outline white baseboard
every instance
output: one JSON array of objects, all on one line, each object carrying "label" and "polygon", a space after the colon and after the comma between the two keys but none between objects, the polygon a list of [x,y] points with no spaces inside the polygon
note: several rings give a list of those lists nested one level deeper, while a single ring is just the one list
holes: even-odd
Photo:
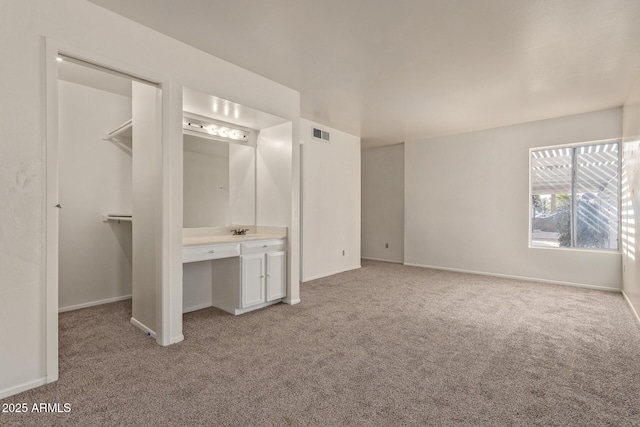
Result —
[{"label": "white baseboard", "polygon": [[209,301],[208,303],[204,303],[185,308],[183,308],[183,314],[189,313],[195,311],[207,308],[212,307],[212,305]]},{"label": "white baseboard", "polygon": [[170,345],[178,343],[184,340],[184,335],[181,334],[181,335],[173,337],[170,338]]},{"label": "white baseboard", "polygon": [[149,335],[155,338],[156,336],[156,332],[147,327],[142,323],[132,317],[130,320],[131,324],[132,324],[139,329]]},{"label": "white baseboard", "polygon": [[631,301],[623,290],[622,293],[623,296],[630,308],[632,312],[635,316],[639,323],[640,321],[640,316],[638,312],[633,305]]},{"label": "white baseboard", "polygon": [[569,282],[551,280],[538,278],[534,278],[523,276],[510,275],[469,270],[453,268],[434,266],[410,263],[404,263],[404,265],[425,268],[448,271],[472,274],[486,276],[505,278],[512,279],[535,282],[559,285],[583,288],[613,292],[621,292],[621,288],[592,285]]},{"label": "white baseboard", "polygon": [[326,273],[321,274],[305,278],[302,281],[303,283],[309,281],[318,279],[326,277],[345,272],[350,271],[361,268],[361,265],[356,265],[358,266],[351,267],[337,271]]},{"label": "white baseboard", "polygon": [[293,300],[284,299],[283,302],[290,305],[294,305],[300,303],[302,299],[298,298]]},{"label": "white baseboard", "polygon": [[383,259],[379,258],[367,257],[361,257],[361,259],[375,261],[386,262],[390,263],[403,264],[403,261],[391,260]]},{"label": "white baseboard", "polygon": [[46,384],[47,382],[46,378],[42,378],[36,380],[21,384],[20,385],[8,388],[9,389],[0,390],[0,400],[20,393]]},{"label": "white baseboard", "polygon": [[58,313],[66,312],[99,305],[131,299],[132,295],[130,294],[128,295],[101,300],[64,307],[59,308]]}]

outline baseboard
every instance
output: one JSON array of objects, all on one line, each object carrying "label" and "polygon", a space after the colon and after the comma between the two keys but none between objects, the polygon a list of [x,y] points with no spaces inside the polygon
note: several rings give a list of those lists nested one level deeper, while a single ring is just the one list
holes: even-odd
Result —
[{"label": "baseboard", "polygon": [[284,299],[283,302],[290,305],[294,305],[300,303],[302,299],[298,298],[293,300]]},{"label": "baseboard", "polygon": [[207,308],[212,307],[212,305],[209,301],[209,303],[204,303],[192,306],[187,308],[183,308],[183,314],[189,313],[195,311]]},{"label": "baseboard", "polygon": [[129,294],[124,296],[117,297],[96,301],[70,306],[59,308],[58,313],[66,312],[86,308],[99,305],[116,302],[131,299],[133,295]]},{"label": "baseboard", "polygon": [[354,267],[351,267],[337,271],[326,273],[305,278],[302,281],[303,283],[306,282],[338,274],[349,271],[355,270],[361,268],[361,265],[358,265]]},{"label": "baseboard", "polygon": [[280,303],[284,300],[281,299],[277,299],[272,301],[267,301],[263,303],[259,304],[249,307],[240,309],[238,308],[234,309],[234,313],[231,314],[239,315],[253,311],[273,305]]},{"label": "baseboard", "polygon": [[142,323],[132,317],[130,320],[131,324],[132,324],[139,329],[152,337],[156,337],[156,332],[147,327]]},{"label": "baseboard", "polygon": [[5,389],[0,391],[0,400],[20,393],[46,384],[47,382],[46,378],[42,378],[37,380],[32,381],[16,386]]},{"label": "baseboard", "polygon": [[583,288],[612,292],[621,292],[621,288],[607,287],[601,286],[559,281],[538,278],[534,278],[523,276],[510,275],[495,273],[491,273],[479,271],[460,269],[419,264],[409,263],[404,263],[404,265],[425,268],[448,271],[472,274],[478,275],[504,278],[551,284]]},{"label": "baseboard", "polygon": [[181,334],[181,335],[173,337],[170,338],[170,345],[178,343],[183,341],[184,339],[184,335]]},{"label": "baseboard", "polygon": [[403,264],[403,261],[391,260],[377,258],[369,257],[361,257],[361,259],[373,261],[385,262],[390,263]]},{"label": "baseboard", "polygon": [[638,312],[633,305],[631,301],[623,290],[622,293],[623,296],[630,308],[632,312],[635,316],[639,323],[640,321],[640,316]]}]

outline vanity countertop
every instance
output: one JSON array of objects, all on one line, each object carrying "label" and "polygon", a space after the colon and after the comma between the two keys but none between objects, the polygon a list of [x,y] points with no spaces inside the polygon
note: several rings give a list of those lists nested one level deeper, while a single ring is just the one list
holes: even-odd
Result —
[{"label": "vanity countertop", "polygon": [[203,236],[183,237],[183,247],[214,244],[239,243],[250,241],[274,239],[281,239],[286,238],[286,233],[271,233],[267,234],[257,234],[235,235],[213,235]]}]

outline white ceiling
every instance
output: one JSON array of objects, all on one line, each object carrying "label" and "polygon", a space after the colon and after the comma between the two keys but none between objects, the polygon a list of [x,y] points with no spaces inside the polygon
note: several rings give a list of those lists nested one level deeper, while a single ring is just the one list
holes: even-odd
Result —
[{"label": "white ceiling", "polygon": [[259,130],[279,125],[287,122],[285,119],[226,100],[187,88],[183,88],[183,110],[187,112],[244,127]]},{"label": "white ceiling", "polygon": [[363,137],[363,146],[375,146],[598,110],[622,105],[634,80],[640,78],[640,0],[212,0],[90,0],[124,16],[301,92],[302,117]]}]

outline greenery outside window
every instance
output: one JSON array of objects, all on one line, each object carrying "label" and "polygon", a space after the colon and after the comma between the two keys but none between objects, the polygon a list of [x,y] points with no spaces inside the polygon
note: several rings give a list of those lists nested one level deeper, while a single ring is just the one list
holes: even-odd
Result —
[{"label": "greenery outside window", "polygon": [[620,198],[620,152],[618,139],[577,145],[534,149],[530,150],[530,215],[531,219],[530,244],[537,247],[558,247],[609,250],[619,250]]}]

